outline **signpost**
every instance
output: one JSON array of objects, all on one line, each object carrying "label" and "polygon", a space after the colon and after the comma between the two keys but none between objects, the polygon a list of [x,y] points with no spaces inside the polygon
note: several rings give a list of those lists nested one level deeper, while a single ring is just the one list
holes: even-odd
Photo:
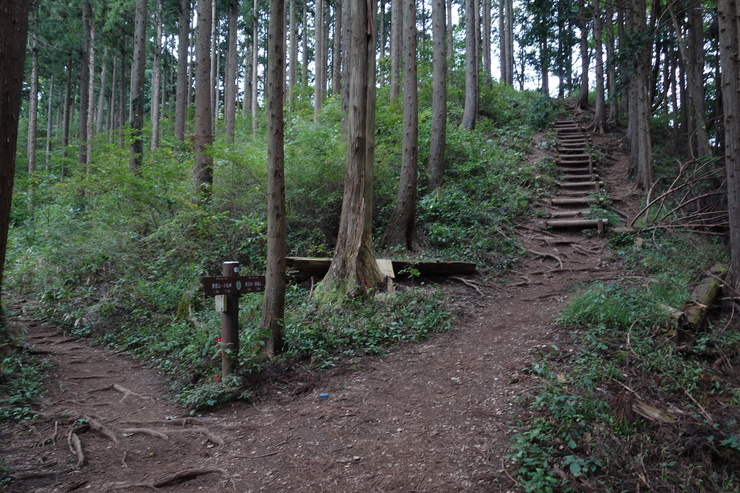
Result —
[{"label": "signpost", "polygon": [[225,261],[222,266],[222,275],[215,277],[202,277],[202,283],[205,294],[209,296],[215,296],[217,309],[222,312],[221,335],[222,379],[230,375],[233,371],[237,363],[239,347],[238,332],[238,302],[240,294],[265,291],[265,276],[239,276],[240,268],[238,261]]}]

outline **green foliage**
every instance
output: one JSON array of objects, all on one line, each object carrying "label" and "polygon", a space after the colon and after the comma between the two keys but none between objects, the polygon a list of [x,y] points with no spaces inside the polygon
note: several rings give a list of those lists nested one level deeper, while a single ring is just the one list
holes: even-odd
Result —
[{"label": "green foliage", "polygon": [[[609,491],[623,491],[633,488],[639,471],[646,481],[714,491],[727,491],[740,480],[731,450],[736,450],[739,430],[734,416],[740,411],[737,382],[712,363],[714,354],[735,354],[740,347],[740,334],[719,327],[697,336],[690,350],[677,351],[667,306],[681,307],[695,279],[715,260],[722,257],[721,248],[709,242],[665,235],[644,243],[631,234],[621,234],[611,239],[611,245],[636,272],[635,278],[610,283],[598,282],[586,286],[561,314],[560,323],[580,328],[574,334],[575,350],[564,351],[554,346],[528,370],[543,383],[539,393],[523,401],[528,410],[517,424],[509,456],[526,491],[576,491],[574,478],[584,478],[594,487]],[[681,409],[682,427],[660,426],[634,416],[629,403],[639,400],[667,409]],[[713,410],[714,422],[708,421],[706,412],[698,403],[720,400],[723,411]]]},{"label": "green foliage", "polygon": [[35,403],[43,392],[44,375],[49,365],[32,358],[19,350],[3,351],[0,363],[0,421],[11,420],[31,420],[35,416],[30,406]]}]

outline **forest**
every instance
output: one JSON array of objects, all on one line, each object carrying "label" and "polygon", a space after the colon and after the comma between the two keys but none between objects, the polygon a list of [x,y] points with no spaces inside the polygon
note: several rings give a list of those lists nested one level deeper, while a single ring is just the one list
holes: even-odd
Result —
[{"label": "forest", "polygon": [[[65,453],[76,452],[77,469],[91,462],[92,444],[75,448],[72,438],[96,433],[114,441],[99,418],[78,410],[75,420],[39,409],[51,391],[44,385],[55,367],[34,344],[34,327],[52,327],[65,337],[145,363],[166,381],[168,398],[188,417],[204,417],[236,405],[285,404],[283,392],[299,398],[318,392],[323,382],[376,365],[385,358],[454,337],[478,310],[499,321],[498,304],[509,298],[547,301],[557,295],[536,290],[551,286],[569,302],[530,321],[537,308],[523,301],[509,313],[511,326],[561,327],[552,340],[526,332],[541,346],[509,380],[513,390],[506,419],[484,418],[496,430],[470,483],[441,482],[437,491],[732,491],[740,487],[740,335],[737,312],[740,292],[740,4],[737,0],[463,0],[56,0],[7,0],[0,7],[0,61],[0,422],[0,443],[12,445],[27,427],[56,426],[69,420]],[[562,125],[574,124],[584,136],[584,151],[607,180],[589,173],[588,206],[577,216],[601,229],[570,232],[566,240],[540,221],[564,182]],[[227,261],[238,261],[240,276],[264,276],[264,291],[220,298],[218,311],[201,279],[221,275]],[[219,474],[236,489],[233,471],[215,462],[212,468],[175,470],[159,483],[106,483],[107,488],[159,487]],[[0,485],[22,492],[26,481],[61,481],[59,474],[19,474],[16,457],[0,455]],[[475,264],[475,275],[427,276],[422,266],[442,262]],[[326,275],[301,275],[298,259],[325,259]],[[563,250],[598,262],[576,276]],[[141,389],[111,383],[108,387],[132,399],[141,398]],[[390,490],[407,489],[423,479],[377,483]],[[405,262],[391,280],[381,258]],[[227,312],[240,321],[234,331],[219,328]],[[541,281],[534,279],[546,261],[557,263]],[[709,298],[693,299],[694,293],[715,282]],[[358,446],[348,463],[366,462]],[[334,491],[366,490],[348,482]]]}]

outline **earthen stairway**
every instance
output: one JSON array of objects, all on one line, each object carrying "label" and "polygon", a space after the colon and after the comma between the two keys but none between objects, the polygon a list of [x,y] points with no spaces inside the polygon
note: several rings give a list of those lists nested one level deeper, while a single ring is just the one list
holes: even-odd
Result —
[{"label": "earthen stairway", "polygon": [[594,204],[602,203],[605,198],[604,183],[599,177],[595,168],[594,157],[590,147],[590,137],[575,120],[560,120],[555,122],[556,140],[557,164],[562,174],[558,193],[547,201],[549,217],[542,226],[553,229],[574,228],[586,229],[595,228],[602,234],[606,225],[606,219],[589,219],[590,207]]}]

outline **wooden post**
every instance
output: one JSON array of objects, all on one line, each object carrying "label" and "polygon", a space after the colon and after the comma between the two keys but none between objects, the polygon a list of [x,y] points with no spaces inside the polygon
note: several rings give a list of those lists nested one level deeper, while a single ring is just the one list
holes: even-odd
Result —
[{"label": "wooden post", "polygon": [[[222,380],[227,378],[234,370],[237,364],[239,347],[238,333],[239,293],[234,293],[222,295],[223,299],[225,305],[222,310],[221,332],[222,356]],[[238,277],[240,269],[238,261],[227,261],[222,263],[222,275],[228,277]]]}]

